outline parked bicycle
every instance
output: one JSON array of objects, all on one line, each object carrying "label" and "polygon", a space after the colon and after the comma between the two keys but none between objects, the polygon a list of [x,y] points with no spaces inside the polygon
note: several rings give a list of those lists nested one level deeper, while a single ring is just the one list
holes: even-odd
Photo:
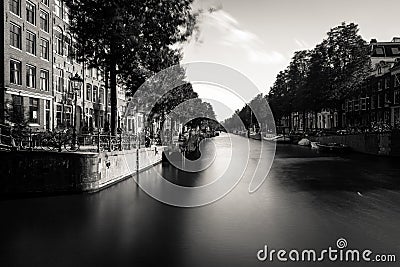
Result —
[{"label": "parked bicycle", "polygon": [[59,151],[64,147],[67,151],[72,152],[78,151],[80,147],[80,146],[77,135],[76,134],[72,128],[66,128],[66,129],[59,131],[49,132],[45,132],[42,136],[40,143],[41,148],[45,150],[59,150]]}]

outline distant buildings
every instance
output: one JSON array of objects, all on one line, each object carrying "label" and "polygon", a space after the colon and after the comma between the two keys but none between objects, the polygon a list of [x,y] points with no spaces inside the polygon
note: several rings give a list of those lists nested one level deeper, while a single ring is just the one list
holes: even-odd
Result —
[{"label": "distant buildings", "polygon": [[[103,129],[110,116],[110,93],[106,91],[104,73],[96,69],[89,69],[73,57],[74,38],[68,30],[69,20],[69,10],[61,0],[4,0],[1,13],[4,19],[2,26],[2,44],[3,48],[0,53],[2,64],[0,64],[0,123],[4,124],[10,121],[16,114],[20,114],[30,127],[40,130],[51,130],[58,127],[76,125],[78,130]],[[138,116],[124,117],[126,102],[125,91],[119,88],[118,95],[118,117],[119,127],[130,127],[133,132],[132,120]],[[78,93],[76,109],[75,106],[74,93],[71,87],[70,77],[77,72],[83,79],[83,84],[81,89]],[[136,129],[143,126],[136,123]]]},{"label": "distant buildings", "polygon": [[[289,117],[281,119],[280,126],[285,129],[301,130],[316,128],[321,129],[344,128],[358,127],[359,128],[367,128],[375,124],[395,126],[400,127],[400,37],[395,37],[389,42],[379,42],[374,39],[371,40],[370,45],[372,69],[371,74],[359,90],[359,94],[350,99],[344,101],[340,112],[327,109],[321,111],[316,114],[308,113],[295,112]],[[342,116],[340,121],[338,116]]]},{"label": "distant buildings", "polygon": [[400,122],[400,38],[395,37],[391,42],[378,42],[374,39],[370,42],[371,52],[372,71],[370,76],[365,83],[358,96],[347,100],[343,104],[343,117],[344,127],[356,127],[367,126],[371,124],[384,124],[394,126],[399,126]]}]

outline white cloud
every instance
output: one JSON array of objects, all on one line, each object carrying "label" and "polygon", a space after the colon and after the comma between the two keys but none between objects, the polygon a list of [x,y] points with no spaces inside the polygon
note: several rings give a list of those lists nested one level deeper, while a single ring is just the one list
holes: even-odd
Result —
[{"label": "white cloud", "polygon": [[268,51],[265,49],[265,45],[261,39],[255,34],[242,28],[237,20],[227,12],[221,9],[205,14],[205,20],[204,22],[218,29],[223,34],[219,43],[225,46],[234,47],[238,48],[244,51],[249,61],[257,63],[266,64],[280,63],[284,61],[285,57],[277,51]]},{"label": "white cloud", "polygon": [[307,49],[309,48],[309,44],[306,41],[297,39],[296,37],[294,40],[294,41],[299,48],[303,49]]}]

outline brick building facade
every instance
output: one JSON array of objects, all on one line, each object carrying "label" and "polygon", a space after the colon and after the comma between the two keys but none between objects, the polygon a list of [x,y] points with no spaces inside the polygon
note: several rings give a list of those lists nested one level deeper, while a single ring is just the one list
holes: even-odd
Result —
[{"label": "brick building facade", "polygon": [[394,126],[399,126],[400,120],[400,38],[393,38],[392,42],[378,42],[373,39],[370,44],[371,50],[371,56],[372,70],[371,74],[366,81],[363,86],[359,91],[359,95],[351,99],[347,99],[343,105],[343,117],[344,127],[356,127],[369,126],[372,124],[382,124]]},{"label": "brick building facade", "polygon": [[[110,116],[110,96],[105,87],[104,75],[100,70],[85,68],[84,64],[77,62],[72,53],[74,38],[68,31],[69,19],[68,9],[61,0],[4,0],[2,14],[4,18],[2,26],[2,34],[1,39],[3,47],[0,57],[3,64],[0,68],[0,123],[12,122],[16,116],[23,117],[30,127],[40,130],[51,130],[58,127],[76,125],[78,130],[87,129],[101,129]],[[124,91],[119,87],[118,98],[119,128],[127,124],[128,118],[123,117],[126,101]],[[71,86],[70,78],[77,73],[84,80],[81,90],[77,93],[76,106],[73,88]]]}]

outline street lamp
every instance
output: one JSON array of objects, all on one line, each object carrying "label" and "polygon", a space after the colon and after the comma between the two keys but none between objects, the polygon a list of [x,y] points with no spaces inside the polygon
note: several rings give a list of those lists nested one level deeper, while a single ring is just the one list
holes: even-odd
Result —
[{"label": "street lamp", "polygon": [[74,123],[73,128],[74,140],[76,140],[76,130],[77,122],[76,124],[77,106],[77,94],[79,90],[80,90],[83,83],[83,79],[76,73],[74,76],[70,77],[71,86],[73,90],[73,92],[68,92],[74,94],[74,106],[75,104],[74,111],[74,117],[73,115]]}]

